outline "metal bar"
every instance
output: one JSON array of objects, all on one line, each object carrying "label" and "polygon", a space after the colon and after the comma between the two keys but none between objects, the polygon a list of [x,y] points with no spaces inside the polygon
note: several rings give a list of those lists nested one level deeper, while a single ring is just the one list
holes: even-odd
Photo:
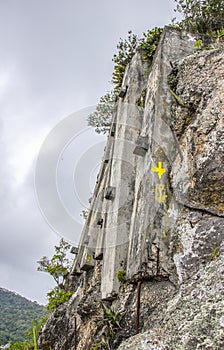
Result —
[{"label": "metal bar", "polygon": [[157,247],[157,277],[159,275],[160,271],[160,248]]},{"label": "metal bar", "polygon": [[77,349],[77,320],[75,316],[75,329],[74,342],[75,342],[74,347],[75,345],[75,350]]},{"label": "metal bar", "polygon": [[136,310],[136,334],[140,333],[139,332],[139,326],[140,310],[140,305],[141,299],[140,301],[141,287],[141,281],[138,281],[137,290],[137,295]]}]

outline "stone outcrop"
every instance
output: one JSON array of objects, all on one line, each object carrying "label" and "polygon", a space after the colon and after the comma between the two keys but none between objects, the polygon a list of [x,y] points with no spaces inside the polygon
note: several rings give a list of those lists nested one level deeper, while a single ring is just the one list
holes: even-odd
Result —
[{"label": "stone outcrop", "polygon": [[[98,179],[70,278],[70,288],[75,291],[70,301],[56,310],[49,319],[40,338],[40,349],[68,350],[101,349],[104,343],[107,349],[138,349],[159,350],[186,349],[221,350],[224,346],[224,264],[223,260],[224,252],[224,158],[224,85],[224,49],[214,45],[205,50],[196,50],[197,36],[168,27],[164,31],[152,64],[145,63],[141,52],[137,52],[127,68],[123,82],[124,92],[118,101]],[[136,330],[142,333],[135,336]]]}]

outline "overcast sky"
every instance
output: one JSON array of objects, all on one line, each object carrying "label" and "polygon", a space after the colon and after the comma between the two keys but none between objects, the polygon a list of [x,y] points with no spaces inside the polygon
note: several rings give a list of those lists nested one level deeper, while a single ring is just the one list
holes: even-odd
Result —
[{"label": "overcast sky", "polygon": [[[71,114],[97,103],[100,97],[113,88],[110,82],[113,67],[112,58],[120,37],[125,38],[130,29],[140,36],[145,31],[155,26],[162,26],[170,21],[173,16],[174,0],[168,0],[94,0],[0,0],[0,146],[1,165],[0,172],[0,203],[1,207],[0,230],[1,234],[0,255],[0,286],[17,292],[28,298],[46,304],[46,294],[54,285],[50,277],[36,270],[37,266],[36,261],[45,255],[50,256],[54,253],[54,245],[59,243],[60,237],[42,215],[38,204],[34,186],[35,166],[40,148],[48,134],[59,124],[63,125],[65,118]],[[59,178],[66,179],[66,172],[74,173],[75,163],[81,163],[79,171],[85,168],[85,159],[84,154],[92,144],[90,153],[103,148],[104,140],[96,134],[96,138],[88,129],[82,135],[76,145],[61,157],[64,161],[59,168]],[[67,198],[74,192],[68,190],[68,186],[63,189],[63,180],[60,183],[61,196],[65,207],[76,216],[76,221],[80,221],[79,212],[85,207],[87,199],[91,196],[91,188],[98,168],[99,160],[95,159],[91,167],[86,166],[87,177],[78,185],[82,198],[77,205]],[[74,230],[74,244],[78,241],[80,230],[78,225]],[[89,182],[85,187],[84,180]]]}]

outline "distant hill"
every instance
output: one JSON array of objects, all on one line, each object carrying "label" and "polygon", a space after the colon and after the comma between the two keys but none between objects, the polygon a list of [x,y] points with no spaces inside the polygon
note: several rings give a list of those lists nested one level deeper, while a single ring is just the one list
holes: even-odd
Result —
[{"label": "distant hill", "polygon": [[32,325],[32,321],[35,319],[39,320],[42,316],[46,314],[46,310],[44,306],[39,305],[37,302],[33,302],[13,292],[7,290],[3,288],[0,288],[0,344],[7,344],[10,340],[13,342],[19,341],[23,341],[27,331],[29,330]]}]

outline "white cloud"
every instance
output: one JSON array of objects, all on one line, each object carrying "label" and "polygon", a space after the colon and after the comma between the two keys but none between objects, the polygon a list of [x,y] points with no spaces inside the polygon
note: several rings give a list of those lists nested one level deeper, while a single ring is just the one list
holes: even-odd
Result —
[{"label": "white cloud", "polygon": [[7,93],[11,86],[13,81],[13,68],[2,68],[0,72],[0,100],[2,100],[3,99],[5,94]]}]

